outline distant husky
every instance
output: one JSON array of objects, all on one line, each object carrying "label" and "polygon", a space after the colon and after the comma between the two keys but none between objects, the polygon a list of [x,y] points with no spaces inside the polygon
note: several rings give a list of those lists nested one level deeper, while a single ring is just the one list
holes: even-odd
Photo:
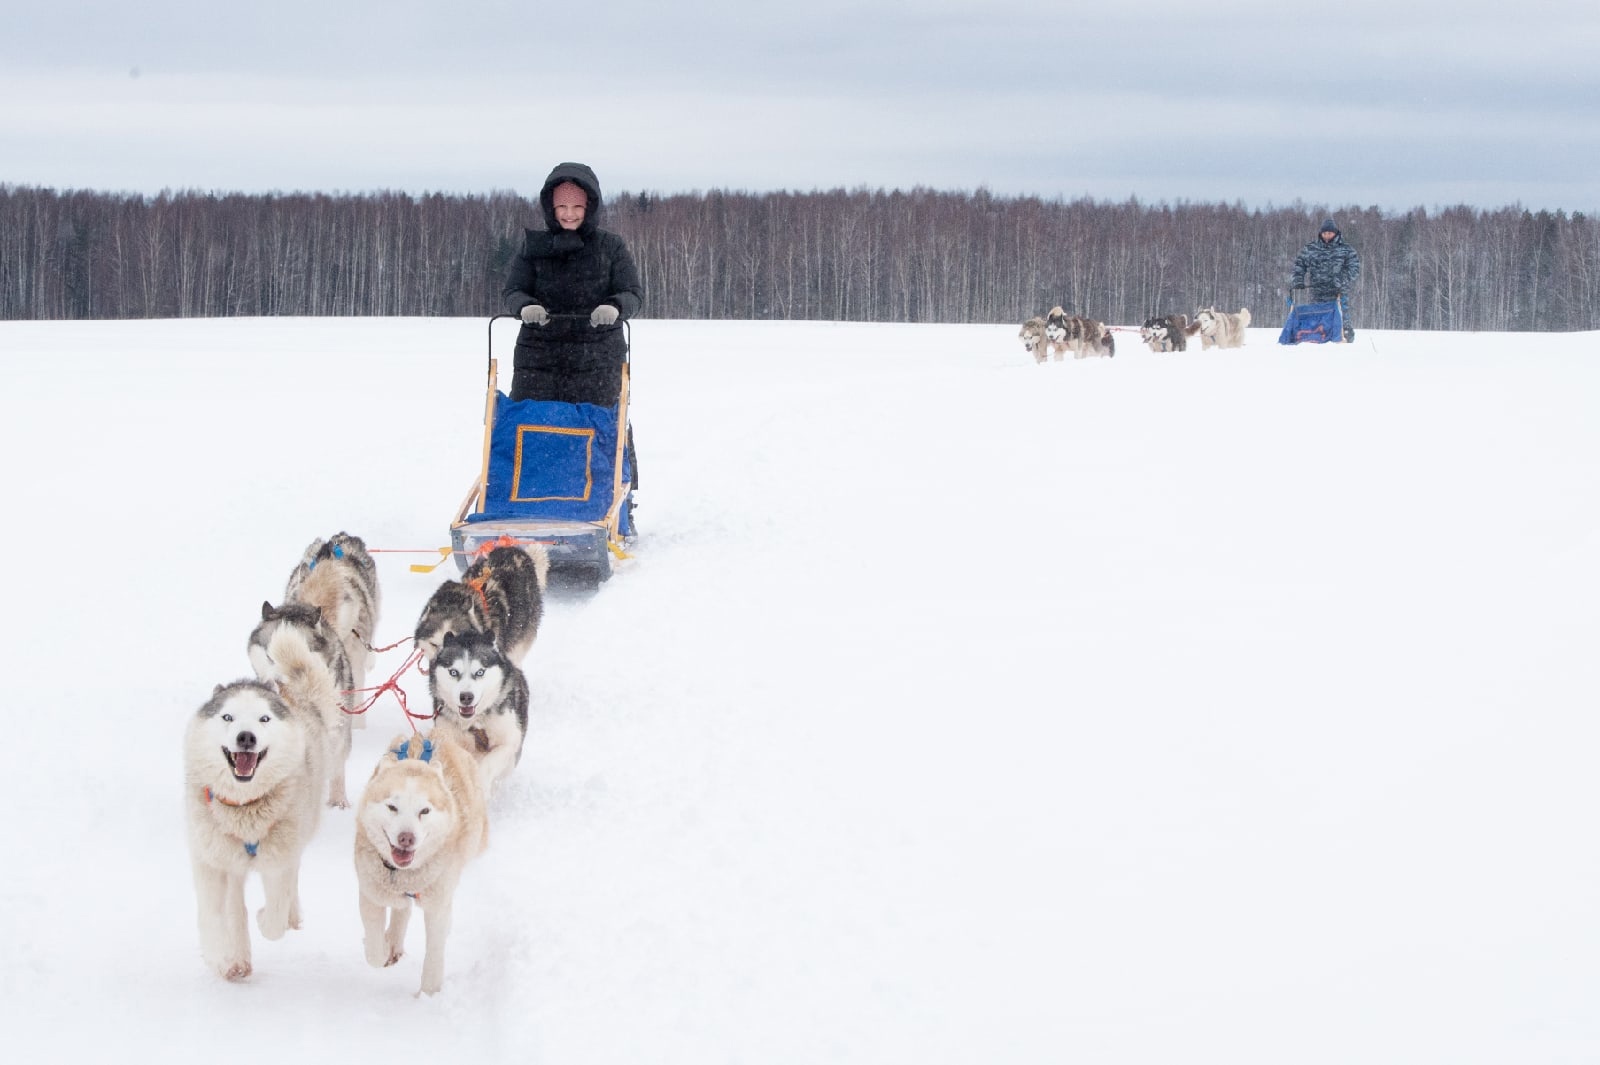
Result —
[{"label": "distant husky", "polygon": [[1149,317],[1140,329],[1141,337],[1153,352],[1162,353],[1186,351],[1187,337],[1198,333],[1200,327],[1190,323],[1186,314],[1176,314]]},{"label": "distant husky", "polygon": [[326,672],[283,631],[269,644],[280,673],[278,688],[250,679],[219,687],[188,723],[184,743],[185,805],[202,955],[207,965],[228,980],[241,980],[252,974],[252,960],[244,888],[249,873],[261,874],[266,903],[256,914],[262,936],[273,941],[302,924],[297,887],[301,857],[318,824],[327,767],[326,721],[316,708],[333,696]]},{"label": "distant husky", "polygon": [[354,708],[354,686],[352,674],[343,646],[318,607],[291,600],[276,608],[263,601],[261,619],[246,642],[249,660],[259,679],[270,682],[282,680],[282,668],[273,651],[280,639],[290,641],[295,649],[310,655],[321,665],[328,678],[327,702],[318,707],[326,724],[327,746],[327,805],[344,809],[349,805],[345,783],[345,767],[352,745],[350,710]]},{"label": "distant husky", "polygon": [[1059,360],[1064,352],[1071,351],[1074,358],[1080,359],[1090,356],[1115,356],[1115,340],[1110,330],[1100,321],[1082,316],[1067,314],[1061,306],[1055,306],[1046,317],[1046,339],[1052,355]]},{"label": "distant husky", "polygon": [[318,607],[343,645],[352,672],[353,688],[365,687],[370,665],[369,649],[374,638],[380,610],[380,598],[374,561],[361,538],[342,531],[325,541],[319,538],[309,545],[286,583],[284,598]]},{"label": "distant husky", "polygon": [[535,544],[529,550],[516,546],[497,546],[465,571],[460,581],[445,581],[424,606],[415,631],[415,642],[429,661],[438,656],[446,632],[489,632],[510,661],[520,666],[531,648],[543,614],[543,597],[550,562],[543,546]]},{"label": "distant husky", "polygon": [[1244,346],[1246,336],[1245,331],[1252,319],[1248,308],[1243,308],[1237,313],[1221,312],[1209,307],[1197,312],[1195,320],[1202,338],[1202,350],[1213,348],[1235,348]]},{"label": "distant husky", "polygon": [[1043,318],[1035,316],[1028,319],[1022,324],[1019,335],[1025,349],[1034,359],[1037,364],[1047,361],[1049,353],[1045,333],[1046,324]]},{"label": "distant husky", "polygon": [[503,654],[488,633],[452,632],[445,634],[440,650],[431,663],[429,679],[437,732],[441,727],[458,732],[465,746],[474,753],[486,792],[518,763],[528,727],[529,690],[523,672]]},{"label": "distant husky", "polygon": [[398,736],[377,766],[359,801],[354,855],[366,960],[374,967],[391,966],[401,959],[413,901],[423,910],[426,933],[420,992],[430,994],[442,989],[445,946],[452,920],[453,895],[465,866],[487,846],[488,827],[486,796],[473,760],[451,729],[434,729],[430,736]]}]

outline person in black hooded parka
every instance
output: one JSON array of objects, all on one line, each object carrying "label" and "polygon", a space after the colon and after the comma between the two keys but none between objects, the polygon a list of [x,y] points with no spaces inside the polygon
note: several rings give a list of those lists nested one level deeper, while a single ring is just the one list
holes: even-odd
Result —
[{"label": "person in black hooded parka", "polygon": [[599,183],[591,167],[567,161],[553,168],[539,195],[546,228],[526,230],[523,247],[511,264],[503,291],[507,312],[523,320],[515,348],[511,400],[535,399],[616,407],[619,401],[626,342],[620,322],[633,318],[642,304],[642,289],[637,268],[622,238],[598,227],[602,198]]}]

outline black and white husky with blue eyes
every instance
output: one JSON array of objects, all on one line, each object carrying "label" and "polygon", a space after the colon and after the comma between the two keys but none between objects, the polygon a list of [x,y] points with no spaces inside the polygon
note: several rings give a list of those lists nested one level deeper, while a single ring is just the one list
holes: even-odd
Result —
[{"label": "black and white husky with blue eyes", "polygon": [[428,672],[436,726],[460,732],[464,745],[475,757],[485,792],[514,768],[520,758],[528,724],[529,689],[523,672],[499,648],[490,632],[447,632]]}]

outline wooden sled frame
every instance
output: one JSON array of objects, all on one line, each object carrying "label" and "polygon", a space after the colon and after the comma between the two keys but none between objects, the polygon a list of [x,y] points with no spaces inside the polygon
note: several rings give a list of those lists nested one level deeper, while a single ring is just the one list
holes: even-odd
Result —
[{"label": "wooden sled frame", "polygon": [[613,464],[612,499],[604,518],[594,521],[536,518],[508,518],[468,521],[469,514],[482,514],[487,506],[487,493],[498,388],[498,363],[492,352],[494,323],[514,316],[497,314],[488,321],[489,353],[487,364],[483,441],[480,472],[451,522],[451,551],[462,573],[481,555],[500,543],[542,544],[550,555],[553,568],[571,567],[592,569],[597,583],[610,577],[613,559],[628,559],[620,531],[621,509],[629,495],[624,490],[624,457],[626,453],[632,333],[628,331],[617,409],[617,438]]}]

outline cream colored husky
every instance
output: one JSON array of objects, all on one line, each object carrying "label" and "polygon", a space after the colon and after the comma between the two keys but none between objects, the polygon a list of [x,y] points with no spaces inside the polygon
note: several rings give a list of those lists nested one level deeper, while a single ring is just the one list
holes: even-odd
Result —
[{"label": "cream colored husky", "polygon": [[354,854],[366,959],[374,967],[392,966],[401,959],[413,902],[422,910],[426,927],[420,993],[432,994],[442,989],[445,945],[451,927],[454,890],[466,865],[486,847],[488,831],[486,796],[473,757],[451,730],[436,729],[428,736],[397,737],[380,761],[359,802]]},{"label": "cream colored husky", "polygon": [[1202,350],[1213,348],[1235,348],[1244,346],[1246,336],[1245,331],[1251,320],[1250,311],[1244,307],[1237,313],[1224,312],[1208,307],[1198,311],[1194,318],[1202,337]]}]

